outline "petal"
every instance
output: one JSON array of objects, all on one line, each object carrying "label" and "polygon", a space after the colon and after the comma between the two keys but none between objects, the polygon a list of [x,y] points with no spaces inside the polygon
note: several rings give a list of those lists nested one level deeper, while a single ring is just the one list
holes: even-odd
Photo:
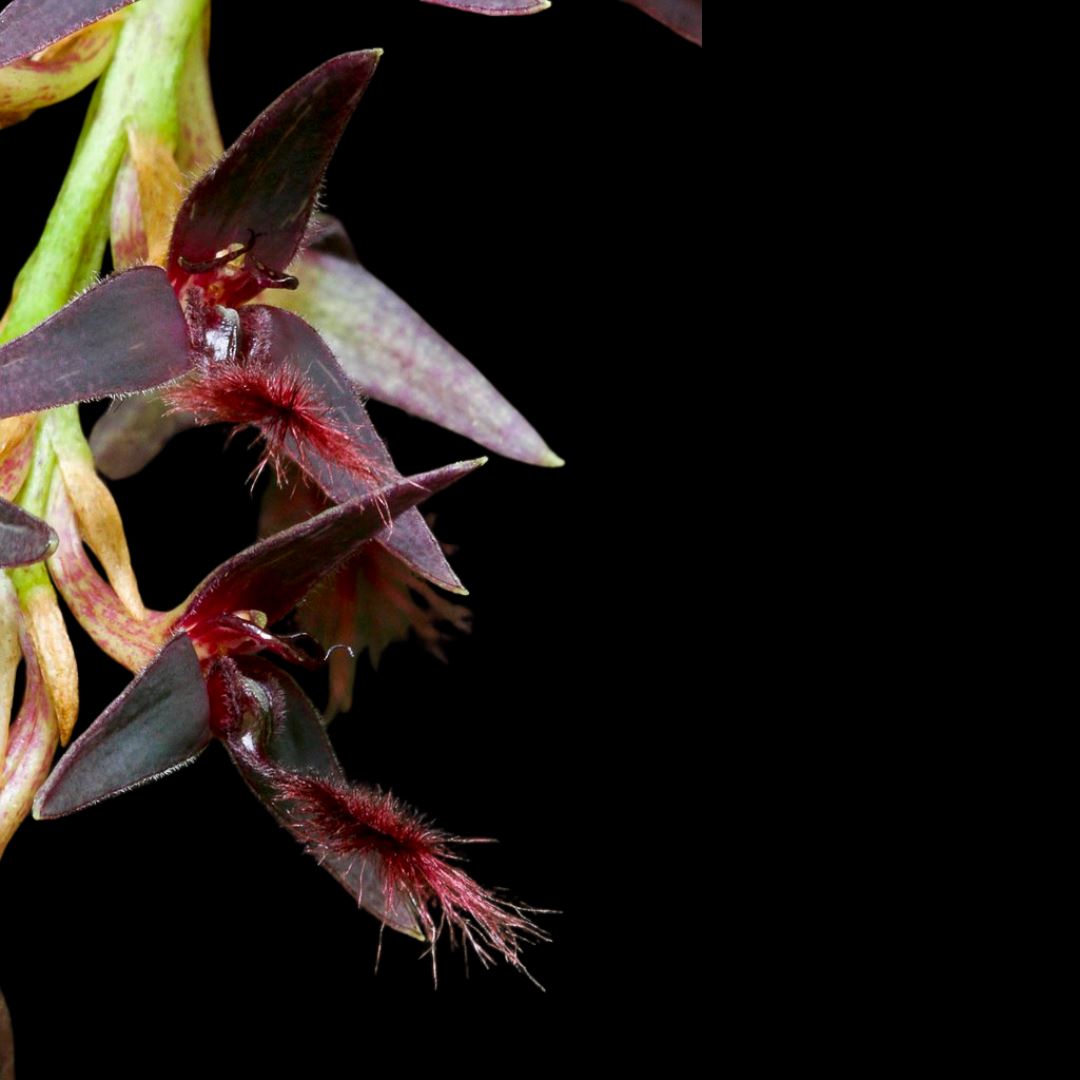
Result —
[{"label": "petal", "polygon": [[497,16],[524,15],[538,13],[551,7],[551,0],[423,0],[423,2],[472,13]]},{"label": "petal", "polygon": [[260,611],[266,615],[268,626],[277,622],[295,608],[322,579],[330,575],[364,543],[386,530],[388,519],[395,519],[427,498],[456,482],[483,464],[483,459],[454,465],[389,484],[374,494],[345,503],[257,544],[225,563],[196,589],[177,625],[181,631],[196,630],[198,626],[238,611]]},{"label": "petal", "polygon": [[70,748],[40,791],[34,803],[34,816],[40,820],[64,816],[160,777],[194,760],[211,741],[209,700],[203,675],[190,639],[182,635],[174,639]]},{"label": "petal", "polygon": [[682,36],[702,46],[702,26],[703,4],[702,0],[626,0]]},{"label": "petal", "polygon": [[565,463],[546,444],[533,427],[466,358],[435,332],[414,310],[354,260],[312,247],[292,269],[302,285],[295,293],[275,293],[271,302],[299,314],[317,328],[347,374],[369,396],[462,435],[503,456],[539,466],[558,467]]},{"label": "petal", "polygon": [[82,29],[131,4],[135,0],[12,0],[0,14],[0,67],[30,57]]},{"label": "petal", "polygon": [[156,267],[143,267],[119,274],[88,291],[38,327],[0,348],[0,417],[18,415],[80,401],[148,389],[176,379],[189,369],[189,340],[186,320],[164,272]]},{"label": "petal", "polygon": [[29,565],[43,560],[55,551],[58,543],[56,535],[50,527],[5,500],[0,499],[0,568]]},{"label": "petal", "polygon": [[[183,283],[190,275],[181,263],[207,264],[233,245],[249,243],[255,234],[253,257],[270,270],[284,273],[302,243],[328,163],[376,68],[381,52],[369,51],[346,54],[324,64],[289,89],[259,117],[192,190],[177,219],[169,267],[173,282]],[[228,298],[233,306],[257,294],[259,287]]]},{"label": "petal", "polygon": [[0,854],[30,810],[35,794],[48,774],[57,745],[59,733],[50,699],[30,636],[24,632],[20,642],[26,670],[23,698],[18,717],[12,728],[8,743],[6,759],[0,763]]},{"label": "petal", "polygon": [[[399,476],[385,446],[372,425],[352,383],[320,336],[303,320],[289,312],[263,305],[241,308],[241,323],[246,340],[263,342],[277,362],[293,366],[305,380],[317,390],[339,420],[347,422],[359,448],[378,470],[390,480]],[[443,588],[461,593],[465,591],[420,512],[413,509],[401,515],[392,532],[379,539],[417,573]],[[293,455],[301,466],[334,501],[341,503],[371,494],[371,486],[353,472],[337,465],[302,447],[295,447]]]},{"label": "petal", "polygon": [[[257,657],[244,661],[239,670],[249,683],[249,696],[257,695],[266,705],[260,731],[249,731],[226,743],[231,758],[248,785],[272,815],[302,843],[306,840],[286,799],[282,798],[272,779],[277,769],[293,775],[308,775],[337,784],[344,784],[345,776],[314,705],[290,676]],[[328,852],[320,854],[319,863],[365,908],[394,929],[424,941],[424,935],[414,906],[404,890],[394,895],[389,905],[378,858],[362,856],[343,856]]]}]

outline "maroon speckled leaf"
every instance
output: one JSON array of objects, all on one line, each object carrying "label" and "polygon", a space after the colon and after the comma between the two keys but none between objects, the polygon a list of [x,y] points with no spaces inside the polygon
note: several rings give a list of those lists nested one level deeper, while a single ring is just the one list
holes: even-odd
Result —
[{"label": "maroon speckled leaf", "polygon": [[[399,475],[385,446],[372,425],[360,400],[356,388],[319,334],[302,319],[290,312],[263,305],[249,305],[240,310],[242,331],[246,339],[263,342],[277,363],[291,365],[319,392],[341,422],[345,422],[357,445],[385,480],[394,481]],[[466,592],[447,560],[444,552],[419,511],[411,510],[400,516],[391,535],[379,538],[382,543],[421,576],[448,590],[461,593]],[[293,446],[293,455],[304,469],[334,501],[341,503],[371,494],[372,487],[354,473],[322,458],[312,450]]]},{"label": "maroon speckled leaf", "polygon": [[703,0],[626,0],[682,36],[702,46],[702,32]]},{"label": "maroon speckled leaf", "polygon": [[31,516],[5,500],[0,499],[0,568],[29,565],[47,558],[55,551],[58,544],[57,536],[48,525]]},{"label": "maroon speckled leaf", "polygon": [[61,817],[158,778],[195,759],[211,741],[209,697],[196,653],[188,637],[181,635],[173,639],[149,665],[66,752],[34,800],[34,816],[40,820]]},{"label": "maroon speckled leaf", "polygon": [[462,435],[503,456],[539,466],[556,467],[564,464],[519,411],[464,357],[391,290],[360,265],[339,222],[323,218],[324,235],[304,253],[292,269],[301,283],[297,292],[275,294],[271,302],[299,314],[318,329],[344,370],[365,394]]},{"label": "maroon speckled leaf", "polygon": [[0,348],[0,417],[39,411],[66,404],[152,388],[174,380],[188,371],[190,347],[186,320],[164,272],[156,267],[142,267],[112,277],[76,299],[40,326]]},{"label": "maroon speckled leaf", "polygon": [[[398,519],[403,513],[477,469],[483,460],[460,463],[392,483],[373,494],[335,507],[303,523],[259,543],[225,563],[198,587],[177,625],[180,630],[193,630],[237,611],[260,611],[272,626],[298,605],[318,582],[329,575],[366,542],[387,530],[387,519]],[[400,525],[395,520],[392,530],[396,532]]]},{"label": "maroon speckled leaf", "polygon": [[34,55],[79,30],[131,4],[135,0],[14,0],[0,12],[0,67]]},{"label": "maroon speckled leaf", "polygon": [[422,0],[426,3],[472,13],[497,16],[526,15],[541,12],[551,7],[551,0]]},{"label": "maroon speckled leaf", "polygon": [[[273,782],[273,771],[279,769],[294,774],[309,774],[334,783],[344,783],[346,779],[316,708],[292,678],[259,657],[243,658],[233,676],[248,681],[246,699],[265,702],[265,713],[253,730],[250,726],[226,743],[230,756],[249,787],[278,822],[304,844],[305,838],[291,813],[289,801],[281,797]],[[396,930],[422,940],[424,936],[408,893],[398,891],[389,908],[377,858],[340,857],[328,852],[320,854],[320,864],[370,912]]]},{"label": "maroon speckled leaf", "polygon": [[[340,56],[320,66],[282,95],[253,124],[198,183],[183,204],[174,229],[169,269],[171,279],[181,285],[194,271],[194,267],[213,263],[219,254],[235,245],[253,245],[249,257],[274,273],[284,273],[301,245],[328,163],[375,70],[381,53],[367,50]],[[261,288],[254,286],[230,293],[229,302],[236,305],[256,295]]]}]

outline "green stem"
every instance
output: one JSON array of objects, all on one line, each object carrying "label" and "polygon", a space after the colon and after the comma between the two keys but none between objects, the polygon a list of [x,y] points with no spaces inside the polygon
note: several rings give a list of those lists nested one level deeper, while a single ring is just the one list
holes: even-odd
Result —
[{"label": "green stem", "polygon": [[[38,246],[17,279],[0,344],[23,334],[51,315],[92,282],[100,268],[108,233],[113,185],[127,148],[128,127],[156,135],[175,148],[179,130],[178,95],[190,39],[199,31],[209,0],[142,0],[129,9],[112,61],[96,89],[72,162]],[[55,451],[50,433],[56,431],[56,443],[88,453],[78,420],[77,405],[49,413],[39,425],[33,466],[17,502],[30,512],[42,515],[55,465]],[[22,597],[30,587],[49,584],[43,565],[12,573],[12,580]]]},{"label": "green stem", "polygon": [[174,145],[178,134],[177,97],[189,40],[198,25],[209,0],[145,0],[133,6],[121,31],[115,56],[97,88],[73,160],[38,247],[19,276],[4,338],[9,339],[23,334],[56,311],[89,283],[86,278],[93,242],[103,219],[107,220],[114,181],[126,151],[128,125],[156,134]]}]

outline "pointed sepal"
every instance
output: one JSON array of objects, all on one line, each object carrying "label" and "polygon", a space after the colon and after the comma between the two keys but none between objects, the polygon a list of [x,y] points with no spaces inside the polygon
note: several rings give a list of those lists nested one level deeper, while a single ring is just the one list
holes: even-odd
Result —
[{"label": "pointed sepal", "polygon": [[199,629],[233,613],[259,611],[266,617],[266,625],[273,625],[295,608],[317,585],[367,542],[391,528],[398,531],[400,516],[432,495],[448,487],[481,466],[484,459],[462,463],[394,482],[374,493],[334,507],[309,520],[262,541],[225,563],[197,588],[176,626],[197,636]]},{"label": "pointed sepal", "polygon": [[[261,706],[248,712],[258,716],[223,740],[233,761],[248,786],[280,824],[302,844],[306,843],[305,831],[298,825],[296,809],[282,796],[279,782],[282,775],[311,777],[337,786],[347,781],[315,707],[291,677],[259,658],[249,658],[236,665],[223,665],[221,679],[239,680],[244,684],[231,692]],[[400,891],[389,899],[377,857],[319,853],[319,862],[361,905],[392,928],[423,941],[424,935],[416,908],[407,893]]]},{"label": "pointed sepal", "polygon": [[244,269],[230,276],[219,276],[215,300],[235,307],[284,276],[302,243],[329,161],[378,64],[381,53],[377,50],[345,54],[325,63],[290,88],[259,117],[192,190],[182,206],[174,230],[169,265],[170,276],[177,285],[224,268],[222,253],[234,252],[245,257]]},{"label": "pointed sepal", "polygon": [[82,295],[32,331],[0,348],[0,418],[39,411],[67,404],[149,389],[173,381],[190,370],[190,347],[186,320],[164,272],[156,267],[141,267],[113,276]]},{"label": "pointed sepal", "polygon": [[0,568],[30,565],[47,558],[56,550],[58,539],[54,531],[46,524],[31,516],[12,504],[0,499]]},{"label": "pointed sepal", "polygon": [[67,751],[34,801],[34,817],[48,819],[64,816],[163,776],[193,760],[211,741],[209,696],[196,653],[189,638],[179,634]]},{"label": "pointed sepal", "polygon": [[366,395],[466,437],[503,456],[537,466],[556,467],[564,464],[518,410],[463,356],[390,289],[360,265],[338,223],[324,218],[328,232],[306,251],[293,269],[301,285],[297,292],[272,294],[270,302],[299,314],[316,327],[347,374]]},{"label": "pointed sepal", "polygon": [[[359,451],[371,464],[375,475],[390,481],[400,477],[385,446],[374,429],[354,385],[319,334],[301,318],[287,311],[263,305],[251,305],[240,310],[244,339],[261,342],[276,364],[292,369],[328,405],[336,421],[345,427]],[[447,560],[446,555],[418,510],[402,513],[391,534],[379,539],[419,575],[452,592],[466,592]],[[289,450],[298,464],[332,500],[341,503],[365,496],[373,492],[372,478],[347,467],[312,448],[293,444]]]}]

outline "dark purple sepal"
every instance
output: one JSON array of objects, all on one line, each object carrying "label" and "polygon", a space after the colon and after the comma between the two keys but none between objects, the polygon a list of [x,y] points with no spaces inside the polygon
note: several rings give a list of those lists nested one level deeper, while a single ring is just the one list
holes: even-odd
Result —
[{"label": "dark purple sepal", "polygon": [[80,296],[30,332],[0,348],[0,417],[24,414],[68,404],[150,389],[177,379],[189,370],[191,353],[187,323],[165,273],[157,267],[140,267],[112,277]]},{"label": "dark purple sepal", "polygon": [[330,509],[294,527],[258,543],[224,564],[199,586],[178,623],[178,629],[200,636],[216,625],[221,618],[240,612],[258,611],[266,615],[267,625],[273,625],[295,608],[320,581],[329,576],[367,541],[388,530],[387,522],[393,520],[393,532],[398,531],[400,515],[477,469],[484,459],[456,464],[389,484],[374,493]]},{"label": "dark purple sepal", "polygon": [[13,0],[0,13],[0,67],[28,58],[82,29],[131,4],[135,0]]},{"label": "dark purple sepal", "polygon": [[273,282],[265,280],[284,273],[300,248],[330,159],[377,66],[381,52],[367,51],[344,54],[320,66],[284,93],[244,133],[192,190],[181,209],[174,228],[169,263],[170,278],[178,285],[201,272],[234,246],[251,249],[246,255],[251,281],[234,281],[224,302],[237,307]]},{"label": "dark purple sepal", "polygon": [[56,551],[59,542],[55,532],[45,523],[31,516],[7,501],[0,499],[0,569],[33,564],[49,557]]},{"label": "dark purple sepal", "polygon": [[[371,423],[354,384],[316,330],[294,313],[263,305],[248,305],[240,310],[242,333],[245,341],[261,343],[254,347],[270,349],[275,363],[292,365],[321,396],[339,421],[345,423],[358,448],[387,482],[400,478],[388,450]],[[419,510],[409,510],[396,519],[393,532],[379,540],[415,572],[443,588],[462,594],[466,591],[447,560],[444,552]],[[336,502],[342,503],[371,494],[372,485],[354,472],[324,458],[313,451],[293,445],[290,452],[302,469]]]},{"label": "dark purple sepal", "polygon": [[[250,702],[256,694],[265,704],[263,715],[255,725],[248,725],[224,741],[231,758],[247,784],[275,819],[301,843],[306,843],[305,833],[297,824],[288,799],[282,797],[273,779],[278,772],[310,775],[341,785],[347,779],[329,740],[320,715],[301,688],[287,674],[258,657],[239,660],[235,674],[249,683],[244,697]],[[387,908],[386,890],[378,858],[357,857],[346,858],[323,851],[317,857],[321,866],[370,912],[396,930],[420,939],[425,937],[410,898],[405,890],[398,890]]]},{"label": "dark purple sepal", "polygon": [[195,759],[211,741],[210,704],[204,678],[191,640],[182,634],[165,646],[155,659],[68,750],[36,796],[33,813],[38,820],[64,816],[161,777]]}]

